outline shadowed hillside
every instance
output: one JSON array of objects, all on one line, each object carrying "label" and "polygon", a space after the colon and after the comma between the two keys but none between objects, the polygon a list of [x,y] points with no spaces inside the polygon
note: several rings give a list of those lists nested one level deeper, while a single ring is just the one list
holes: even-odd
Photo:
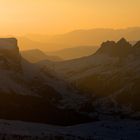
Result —
[{"label": "shadowed hillside", "polygon": [[35,49],[31,50],[21,51],[21,53],[22,57],[26,59],[27,60],[32,63],[36,63],[40,61],[46,60],[55,61],[62,61],[62,59],[60,57],[51,55],[50,56],[45,54],[45,53],[38,49]]},{"label": "shadowed hillside", "polygon": [[[67,61],[56,63],[54,63],[53,68],[56,73],[60,76],[67,80],[73,85],[81,91],[91,96],[96,109],[98,111],[102,114],[103,112],[106,114],[122,114],[130,117],[134,116],[135,113],[140,111],[140,106],[139,102],[140,98],[139,93],[140,89],[139,85],[140,77],[140,60],[139,62],[140,56],[140,44],[139,40],[133,47],[126,39],[123,38],[116,42],[114,41],[109,41],[102,43],[101,47],[97,51],[96,53],[89,56]],[[136,117],[140,118],[140,116]]]},{"label": "shadowed hillside", "polygon": [[[85,122],[92,120],[88,115],[88,111],[84,107],[87,103],[89,104],[87,97],[78,93],[77,89],[73,87],[68,83],[60,78],[57,77],[48,71],[44,71],[44,69],[34,64],[29,63],[29,62],[21,57],[18,46],[16,38],[1,38],[0,41],[0,99],[0,118],[12,120],[18,120],[34,122],[38,122],[56,124],[63,125],[74,124],[78,123]],[[85,112],[85,115],[80,112]]]},{"label": "shadowed hillside", "polygon": [[80,46],[82,47],[77,47],[64,49],[52,52],[47,52],[48,55],[55,55],[60,57],[64,59],[65,60],[73,59],[78,58],[85,56],[87,56],[93,54],[97,49],[97,47],[91,46]]}]

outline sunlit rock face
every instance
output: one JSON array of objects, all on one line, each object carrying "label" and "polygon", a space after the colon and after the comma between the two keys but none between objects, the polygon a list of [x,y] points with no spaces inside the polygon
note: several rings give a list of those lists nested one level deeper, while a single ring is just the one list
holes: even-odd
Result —
[{"label": "sunlit rock face", "polygon": [[17,39],[13,38],[0,38],[0,67],[6,69],[18,70],[22,67],[20,67],[21,57],[19,51],[19,49],[17,43]]}]

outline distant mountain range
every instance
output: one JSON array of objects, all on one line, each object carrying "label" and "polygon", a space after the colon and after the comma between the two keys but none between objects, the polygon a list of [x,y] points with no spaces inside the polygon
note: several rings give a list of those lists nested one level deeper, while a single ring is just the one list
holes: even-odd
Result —
[{"label": "distant mountain range", "polygon": [[86,30],[77,30],[64,34],[56,35],[52,36],[44,35],[27,35],[24,37],[19,37],[19,43],[21,48],[24,49],[29,49],[38,48],[46,52],[51,51],[55,51],[67,48],[72,48],[76,46],[100,46],[101,43],[107,40],[114,40],[116,41],[120,39],[118,38],[124,37],[128,40],[134,42],[138,40],[139,40],[140,32],[140,27],[131,27],[133,28],[119,29],[111,29],[101,28]]},{"label": "distant mountain range", "polygon": [[45,52],[57,50],[60,48],[61,50],[61,48],[65,48],[66,45],[58,44],[51,42],[52,43],[46,42],[36,41],[36,40],[25,37],[20,37],[18,38],[19,42],[20,50],[26,50],[39,49]]},{"label": "distant mountain range", "polygon": [[103,29],[103,28],[87,30],[75,30],[75,31],[64,34],[50,36],[46,35],[36,35],[38,34],[32,35],[27,35],[22,37],[18,37],[20,49],[23,50],[29,50],[38,49],[44,52],[49,55],[52,55],[57,56],[63,59],[72,59],[81,57],[89,55],[93,52],[94,53],[99,47],[101,43],[107,40],[112,40],[116,41],[120,39],[118,38],[124,37],[128,39],[131,44],[135,44],[139,39],[140,33],[140,27],[132,27],[134,28],[119,29],[113,30],[115,29]]},{"label": "distant mountain range", "polygon": [[78,46],[80,47],[68,48],[56,51],[50,52],[45,53],[49,55],[50,55],[54,56],[52,55],[57,56],[63,58],[63,60],[66,60],[78,58],[85,56],[87,56],[93,54],[95,51],[96,53],[97,47],[91,46]]},{"label": "distant mountain range", "polygon": [[118,40],[122,37],[124,37],[128,40],[131,41],[135,41],[139,40],[140,32],[140,27],[133,27],[135,28],[118,29],[105,29],[101,28],[85,30],[76,30],[72,32],[67,33],[62,35],[58,35],[54,36],[46,42],[52,42],[58,44],[64,44],[72,46],[91,45],[98,46],[103,42],[107,40],[113,40],[117,41]]}]

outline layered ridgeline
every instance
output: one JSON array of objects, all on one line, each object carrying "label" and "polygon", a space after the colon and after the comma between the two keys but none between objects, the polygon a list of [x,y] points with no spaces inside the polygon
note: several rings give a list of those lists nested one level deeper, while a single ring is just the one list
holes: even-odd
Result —
[{"label": "layered ridgeline", "polygon": [[91,120],[104,119],[109,116],[116,117],[139,117],[137,113],[140,111],[139,97],[140,67],[140,42],[138,42],[133,46],[123,38],[117,42],[111,41],[104,42],[96,53],[90,56],[78,59],[61,62],[57,62],[43,61],[37,64],[32,64],[21,57],[16,38],[7,38],[5,39],[0,39],[0,88],[0,118],[9,119],[40,122],[65,125],[86,122]]},{"label": "layered ridgeline", "polygon": [[[123,116],[127,115],[132,117],[132,114],[136,116],[136,113],[140,111],[140,102],[139,104],[140,96],[140,85],[139,87],[140,79],[140,42],[138,42],[133,46],[125,39],[123,38],[117,42],[111,41],[104,42],[101,46],[96,53],[90,56],[78,59],[61,62],[57,63],[53,63],[53,66],[46,63],[47,67],[51,67],[60,77],[63,77],[73,84],[77,88],[81,91],[91,96],[95,109],[100,114],[107,114],[111,115],[115,113],[120,115],[118,116]],[[45,61],[41,64],[45,65]]]},{"label": "layered ridgeline", "polygon": [[17,43],[17,40],[14,38],[1,38],[0,41],[0,99],[0,118],[7,119],[11,119],[27,121],[33,121],[46,123],[59,124],[63,125],[72,124],[89,121],[92,119],[88,117],[88,111],[85,107],[89,104],[88,97],[79,94],[77,90],[63,80],[52,75],[49,71],[44,70],[44,68],[41,68],[34,64],[29,63],[29,62],[21,57]]},{"label": "layered ridgeline", "polygon": [[26,59],[27,60],[32,63],[36,63],[40,61],[46,60],[53,61],[62,61],[61,57],[59,57],[56,55],[47,55],[42,51],[38,49],[33,49],[29,50],[21,51],[21,53],[22,57]]}]

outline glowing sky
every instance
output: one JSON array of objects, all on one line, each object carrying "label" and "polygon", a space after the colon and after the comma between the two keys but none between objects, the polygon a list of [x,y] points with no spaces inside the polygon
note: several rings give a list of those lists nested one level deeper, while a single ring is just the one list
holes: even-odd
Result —
[{"label": "glowing sky", "polygon": [[62,33],[73,30],[78,29],[85,29],[101,27],[108,28],[123,28],[133,26],[140,26],[140,0],[0,0],[0,28],[1,34],[9,34],[7,35],[16,34],[38,33],[43,34],[53,34]]}]

